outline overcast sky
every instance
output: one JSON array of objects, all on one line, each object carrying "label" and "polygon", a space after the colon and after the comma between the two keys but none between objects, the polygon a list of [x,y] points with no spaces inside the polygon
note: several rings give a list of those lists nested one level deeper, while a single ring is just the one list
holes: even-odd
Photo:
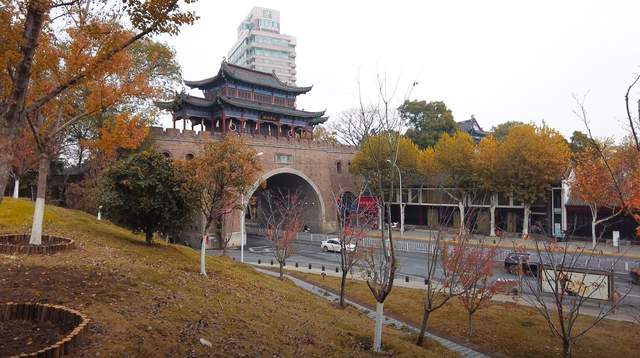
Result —
[{"label": "overcast sky", "polygon": [[299,107],[308,110],[327,109],[327,114],[335,118],[341,111],[357,105],[357,79],[360,72],[364,95],[373,99],[375,72],[386,72],[390,78],[398,78],[402,94],[414,80],[419,82],[411,94],[411,99],[442,100],[452,110],[456,121],[467,119],[473,114],[485,130],[507,120],[546,122],[568,136],[576,129],[584,128],[571,111],[576,108],[571,94],[582,96],[588,92],[586,103],[593,129],[598,136],[621,136],[625,134],[624,93],[634,74],[640,72],[640,48],[638,44],[640,1],[461,1],[335,1],[331,0],[305,1],[223,1],[201,0],[193,7],[201,19],[193,26],[184,28],[178,36],[167,39],[175,49],[186,80],[196,80],[215,75],[222,59],[236,40],[236,28],[254,5],[281,10],[281,32],[297,37],[297,85],[314,85],[312,92],[300,97]]}]

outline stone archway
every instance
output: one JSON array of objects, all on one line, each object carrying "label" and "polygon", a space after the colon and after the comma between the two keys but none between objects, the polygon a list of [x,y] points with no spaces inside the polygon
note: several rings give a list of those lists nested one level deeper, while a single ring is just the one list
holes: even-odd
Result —
[{"label": "stone archway", "polygon": [[[252,205],[258,206],[259,197],[259,193],[264,190],[260,185],[266,181],[266,187],[271,189],[290,190],[299,190],[301,193],[306,204],[305,213],[303,217],[305,221],[304,224],[309,226],[312,231],[318,232],[323,231],[325,226],[326,214],[324,200],[318,186],[308,177],[301,171],[288,167],[284,167],[275,169],[264,174],[257,180],[252,189],[248,191],[247,199],[248,210],[249,216],[255,216],[257,208],[251,208]],[[254,221],[257,218],[253,217]]]}]

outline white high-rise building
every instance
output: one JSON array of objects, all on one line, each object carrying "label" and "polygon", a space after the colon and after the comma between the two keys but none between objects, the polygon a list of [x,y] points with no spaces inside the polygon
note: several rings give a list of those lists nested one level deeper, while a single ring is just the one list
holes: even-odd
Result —
[{"label": "white high-rise building", "polygon": [[280,14],[278,10],[259,7],[254,7],[238,27],[238,38],[228,55],[228,62],[252,69],[264,72],[274,72],[281,81],[288,84],[295,84],[296,80],[295,50],[296,40],[293,36],[280,34]]}]

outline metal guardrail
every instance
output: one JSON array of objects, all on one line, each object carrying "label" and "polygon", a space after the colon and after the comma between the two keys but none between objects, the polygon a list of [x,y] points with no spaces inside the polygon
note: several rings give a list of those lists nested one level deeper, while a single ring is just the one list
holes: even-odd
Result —
[{"label": "metal guardrail", "polygon": [[[598,257],[590,261],[588,266],[595,269],[608,270],[614,265],[614,273],[627,274],[634,265],[636,260],[626,259],[617,260],[614,264],[616,257]],[[394,239],[394,247],[396,251],[418,253],[425,253],[432,254],[434,249],[433,243],[425,241],[424,242],[411,240]],[[303,241],[320,243],[322,241],[332,238],[336,238],[336,235],[332,235],[313,233],[299,233],[296,239]],[[361,241],[361,245],[365,247],[380,247],[381,243],[379,238],[365,238]],[[503,263],[507,256],[512,250],[502,248],[497,250],[495,260]],[[583,260],[582,257],[576,264],[586,266],[588,258],[586,256]],[[560,253],[556,253],[553,260],[561,261]]]}]

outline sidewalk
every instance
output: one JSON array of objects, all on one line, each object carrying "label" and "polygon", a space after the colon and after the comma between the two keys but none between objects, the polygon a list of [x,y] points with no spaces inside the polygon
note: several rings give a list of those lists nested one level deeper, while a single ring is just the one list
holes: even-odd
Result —
[{"label": "sidewalk", "polygon": [[[633,259],[640,259],[640,245],[636,245],[622,246],[618,248],[599,243],[596,251],[605,256],[621,256]],[[407,231],[401,236],[399,231],[393,231],[394,239],[421,241],[432,241],[435,231],[433,230],[415,229],[417,230]],[[501,248],[513,250],[516,247],[523,247],[529,250],[535,250],[535,241],[532,239],[525,239],[517,237],[506,237],[496,245]],[[579,241],[568,241],[568,249],[574,252],[585,247],[585,253],[588,254],[591,250],[591,243]],[[474,235],[477,239],[471,239],[469,243],[477,245],[481,241],[492,243],[500,238],[481,235]],[[370,237],[380,238],[380,231],[373,231],[369,232]],[[450,240],[454,238],[456,234],[450,233],[446,233],[446,239]],[[564,247],[564,242],[558,244]]]}]

